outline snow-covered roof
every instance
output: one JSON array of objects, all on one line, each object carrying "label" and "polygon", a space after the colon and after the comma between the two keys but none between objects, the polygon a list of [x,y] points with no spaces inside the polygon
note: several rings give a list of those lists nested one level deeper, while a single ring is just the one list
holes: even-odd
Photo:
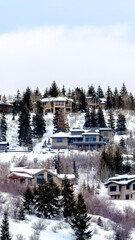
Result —
[{"label": "snow-covered roof", "polygon": [[17,177],[28,178],[32,179],[32,176],[28,174],[24,173],[21,173],[13,172],[9,174],[8,177],[11,178],[15,176]]},{"label": "snow-covered roof", "polygon": [[70,131],[73,132],[84,132],[84,129],[78,128],[71,128]]},{"label": "snow-covered roof", "polygon": [[135,181],[135,175],[131,175],[125,174],[123,175],[119,175],[108,179],[108,180],[105,184],[105,186],[107,186],[112,183],[120,185],[127,185],[134,181]]},{"label": "snow-covered roof", "polygon": [[100,98],[100,103],[106,103],[106,99],[104,98]]},{"label": "snow-covered roof", "polygon": [[125,180],[134,179],[135,177],[135,175],[124,174],[122,175],[118,175],[114,177],[108,179],[108,181],[109,181],[118,180],[116,181]]},{"label": "snow-covered roof", "polygon": [[111,128],[105,127],[103,128],[99,128],[100,131],[113,131],[113,129]]},{"label": "snow-covered roof", "polygon": [[23,167],[21,168],[22,167],[16,168],[18,167],[10,169],[10,172],[19,173],[19,174],[22,173],[26,173],[31,175],[35,175],[39,173],[40,172],[44,171],[46,169],[29,169],[25,167],[24,169]]},{"label": "snow-covered roof", "polygon": [[89,132],[82,133],[82,135],[100,135],[99,132],[91,131],[87,131]]},{"label": "snow-covered roof", "polygon": [[58,174],[57,176],[58,178],[63,180],[64,179],[66,178],[70,180],[71,179],[75,179],[75,175],[73,174]]},{"label": "snow-covered roof", "polygon": [[67,133],[63,132],[58,132],[60,133],[56,133],[52,135],[52,138],[59,137],[64,137],[62,138],[66,137],[64,138],[71,136],[71,133],[69,132]]},{"label": "snow-covered roof", "polygon": [[43,102],[51,102],[55,101],[53,102],[58,101],[69,101],[73,102],[73,99],[66,97],[54,97],[56,98],[52,97],[47,97],[49,98],[44,98],[40,100]]}]

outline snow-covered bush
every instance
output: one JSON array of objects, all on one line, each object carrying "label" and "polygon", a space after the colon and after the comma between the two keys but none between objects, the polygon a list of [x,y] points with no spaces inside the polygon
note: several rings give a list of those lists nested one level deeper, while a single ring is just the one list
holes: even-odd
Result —
[{"label": "snow-covered bush", "polygon": [[36,231],[40,232],[46,229],[49,224],[50,223],[42,219],[39,219],[37,222],[32,225],[32,228]]}]

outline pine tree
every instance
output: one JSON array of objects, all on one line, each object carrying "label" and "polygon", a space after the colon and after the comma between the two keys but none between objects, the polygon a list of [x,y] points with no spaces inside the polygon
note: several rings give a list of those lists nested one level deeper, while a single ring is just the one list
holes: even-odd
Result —
[{"label": "pine tree", "polygon": [[122,174],[123,161],[122,154],[119,147],[117,147],[116,150],[115,155],[113,161],[115,174]]},{"label": "pine tree", "polygon": [[36,138],[42,138],[44,133],[46,132],[46,125],[43,115],[43,108],[40,101],[37,101],[36,106],[36,115],[33,116],[32,124],[33,126],[33,136]]},{"label": "pine tree", "polygon": [[19,135],[18,137],[20,146],[27,146],[31,147],[32,143],[32,132],[30,122],[30,116],[27,106],[24,106],[22,109],[19,119],[19,129],[18,131]]},{"label": "pine tree", "polygon": [[96,93],[94,88],[92,84],[90,87],[88,85],[88,89],[87,96],[92,96],[94,99],[96,97]]},{"label": "pine tree", "polygon": [[53,119],[54,128],[53,133],[62,132],[60,131],[64,132],[68,132],[69,128],[66,117],[64,113],[60,108],[57,112],[56,110],[56,112]]},{"label": "pine tree", "polygon": [[109,110],[108,115],[109,113],[108,126],[110,128],[115,129],[115,121],[114,116],[112,110]]},{"label": "pine tree", "polygon": [[18,114],[20,112],[21,108],[21,99],[22,101],[20,92],[18,89],[17,94],[15,97],[13,107],[14,115]]},{"label": "pine tree", "polygon": [[54,80],[49,90],[49,95],[52,97],[57,97],[59,92],[58,89],[58,88],[55,81]]},{"label": "pine tree", "polygon": [[106,104],[105,108],[108,109],[109,109],[113,107],[113,99],[112,92],[110,88],[111,87],[108,87],[106,95]]},{"label": "pine tree", "polygon": [[99,98],[104,98],[104,94],[102,89],[101,88],[99,84],[96,95],[98,99]]},{"label": "pine tree", "polygon": [[63,216],[67,219],[73,215],[74,208],[75,204],[74,196],[72,186],[67,178],[65,178],[62,183],[62,197],[61,204],[63,208]]},{"label": "pine tree", "polygon": [[90,217],[87,216],[87,211],[82,194],[80,193],[78,196],[77,202],[75,208],[73,216],[71,217],[70,224],[71,228],[73,229],[76,236],[76,240],[82,240],[91,239],[92,235],[92,233],[89,229],[90,225]]},{"label": "pine tree", "polygon": [[25,220],[25,217],[24,210],[23,206],[20,206],[17,218],[19,220]]},{"label": "pine tree", "polygon": [[123,134],[126,130],[126,119],[124,115],[120,113],[118,115],[117,121],[116,132],[120,134]]},{"label": "pine tree", "polygon": [[99,108],[97,114],[97,125],[99,128],[106,127],[105,119],[104,116],[103,112],[101,108]]},{"label": "pine tree", "polygon": [[1,234],[0,239],[3,240],[11,240],[11,238],[9,232],[9,227],[8,216],[7,212],[4,212],[4,215],[1,226]]},{"label": "pine tree", "polygon": [[90,115],[91,123],[91,127],[94,127],[92,128],[97,127],[97,116],[95,110],[95,108],[92,108]]},{"label": "pine tree", "polygon": [[89,110],[88,110],[85,115],[85,122],[83,128],[85,129],[89,129],[91,127],[91,123],[90,114]]},{"label": "pine tree", "polygon": [[44,216],[46,218],[56,217],[57,214],[59,214],[59,201],[58,196],[59,198],[60,191],[57,185],[50,180],[50,183],[47,183],[44,179],[41,184],[40,183],[35,193],[34,197],[35,199],[35,208],[37,211],[37,215],[40,216]]},{"label": "pine tree", "polygon": [[80,111],[86,111],[87,106],[86,97],[83,89],[81,89],[77,87],[74,92],[72,98],[73,98],[75,103],[77,104],[78,108],[77,110]]},{"label": "pine tree", "polygon": [[62,93],[64,97],[66,93],[66,91],[65,86],[63,84],[62,89]]},{"label": "pine tree", "polygon": [[76,163],[74,159],[73,166],[73,172],[75,176],[75,182],[77,185],[78,181],[78,171],[76,167]]},{"label": "pine tree", "polygon": [[32,112],[32,104],[31,97],[32,93],[30,88],[28,87],[27,87],[25,92],[23,93],[22,104],[21,108],[23,108],[23,106],[26,106],[30,113],[31,110]]},{"label": "pine tree", "polygon": [[48,88],[46,88],[44,94],[43,93],[43,98],[47,98],[49,96],[49,92]]},{"label": "pine tree", "polygon": [[6,137],[7,125],[6,121],[5,114],[2,114],[0,125],[1,135],[1,141],[6,141]]},{"label": "pine tree", "polygon": [[34,196],[30,188],[28,187],[24,193],[24,198],[23,202],[24,210],[25,210],[30,214],[31,214],[33,210]]}]

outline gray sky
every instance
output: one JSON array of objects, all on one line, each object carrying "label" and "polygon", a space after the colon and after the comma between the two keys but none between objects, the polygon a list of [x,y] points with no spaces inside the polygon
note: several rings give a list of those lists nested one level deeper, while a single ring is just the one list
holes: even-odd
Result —
[{"label": "gray sky", "polygon": [[10,94],[14,94],[19,88],[21,92],[29,85],[33,90],[38,86],[43,94],[46,87],[49,87],[54,79],[60,88],[64,84],[66,88],[84,87],[87,91],[88,85],[93,84],[96,89],[99,84],[105,91],[109,85],[113,91],[115,86],[120,89],[124,81],[129,91],[135,94],[134,84],[135,74],[135,69],[134,65],[135,61],[135,16],[134,12],[135,6],[135,2],[130,0],[129,1],[123,0],[116,1],[98,0],[94,1],[88,0],[41,0],[37,1],[31,0],[25,0],[21,1],[15,0],[9,0],[0,2],[0,20],[1,24],[0,33],[0,65],[1,93]]}]

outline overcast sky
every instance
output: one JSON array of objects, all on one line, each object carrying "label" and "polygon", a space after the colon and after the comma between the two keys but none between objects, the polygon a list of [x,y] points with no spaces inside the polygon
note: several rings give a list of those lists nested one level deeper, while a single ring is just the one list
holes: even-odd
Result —
[{"label": "overcast sky", "polygon": [[18,88],[22,92],[28,86],[34,89],[38,86],[42,94],[47,86],[49,88],[54,79],[60,88],[64,84],[66,88],[84,87],[87,91],[88,85],[93,84],[96,89],[99,84],[105,91],[109,85],[112,89],[116,86],[120,89],[124,81],[129,91],[135,94],[135,4],[135,0],[94,0],[29,0],[25,0],[21,1],[15,0],[8,0],[4,1],[0,1],[0,69],[1,93],[10,94],[15,94]]}]

